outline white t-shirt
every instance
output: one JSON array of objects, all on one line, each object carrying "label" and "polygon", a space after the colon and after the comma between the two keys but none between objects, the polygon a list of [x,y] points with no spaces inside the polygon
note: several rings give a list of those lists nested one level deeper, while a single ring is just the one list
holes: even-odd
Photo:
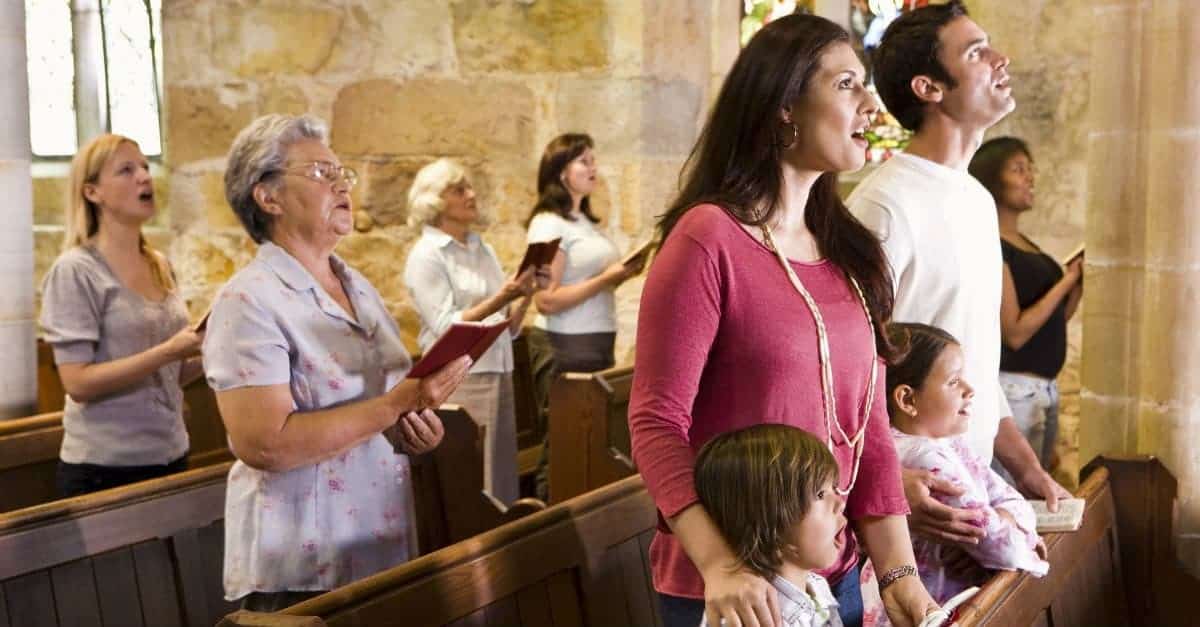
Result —
[{"label": "white t-shirt", "polygon": [[[566,263],[560,285],[567,286],[579,283],[592,277],[619,260],[619,252],[613,243],[604,235],[596,229],[592,222],[583,216],[571,222],[552,212],[546,211],[536,215],[530,223],[527,234],[527,242],[542,242],[561,237],[560,248],[566,256]],[[616,324],[614,291],[606,289],[573,307],[555,314],[537,314],[534,325],[547,331],[564,334],[616,332]]]},{"label": "white t-shirt", "polygon": [[1000,390],[998,377],[1001,348],[1000,311],[1003,269],[996,208],[991,194],[970,174],[913,155],[899,154],[887,161],[856,187],[846,203],[852,213],[879,236],[893,272],[896,300],[893,316],[894,321],[930,324],[951,333],[961,342],[965,358],[964,378],[976,389],[967,439],[978,457],[990,463],[1000,418],[1012,416],[1006,400]]}]

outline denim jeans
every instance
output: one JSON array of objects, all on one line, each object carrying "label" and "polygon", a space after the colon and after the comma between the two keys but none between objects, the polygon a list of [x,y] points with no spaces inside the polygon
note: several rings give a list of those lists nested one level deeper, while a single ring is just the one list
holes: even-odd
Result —
[{"label": "denim jeans", "polygon": [[1055,380],[1020,373],[1000,372],[999,377],[1001,387],[1012,410],[1012,418],[1037,455],[1043,468],[1049,471],[1058,435],[1059,390]]}]

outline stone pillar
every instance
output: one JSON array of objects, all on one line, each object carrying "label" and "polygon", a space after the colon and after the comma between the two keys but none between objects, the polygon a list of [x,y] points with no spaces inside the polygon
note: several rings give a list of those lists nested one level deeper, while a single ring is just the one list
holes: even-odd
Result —
[{"label": "stone pillar", "polygon": [[31,157],[24,2],[0,2],[0,82],[6,87],[0,91],[0,194],[4,199],[0,212],[4,217],[4,227],[0,229],[0,346],[4,356],[0,364],[0,419],[31,414],[36,400],[36,360],[33,291],[32,184],[30,166]]},{"label": "stone pillar", "polygon": [[1085,274],[1083,404],[1080,444],[1083,461],[1098,453],[1150,454],[1159,457],[1179,481],[1175,544],[1182,565],[1200,575],[1200,163],[1200,62],[1194,49],[1200,35],[1200,15],[1187,0],[1113,0],[1096,4],[1092,54],[1091,98],[1092,131],[1089,140],[1088,268]]}]

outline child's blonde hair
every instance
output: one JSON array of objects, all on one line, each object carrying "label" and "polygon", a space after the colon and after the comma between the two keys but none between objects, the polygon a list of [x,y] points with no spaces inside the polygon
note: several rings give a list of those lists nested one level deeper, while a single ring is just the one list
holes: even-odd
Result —
[{"label": "child's blonde hair", "polygon": [[781,566],[788,533],[807,512],[813,497],[826,481],[838,481],[838,465],[825,445],[812,435],[798,428],[779,424],[761,424],[716,436],[702,448],[697,457],[694,478],[699,499],[744,566],[764,577],[773,576]]},{"label": "child's blonde hair", "polygon": [[[102,170],[117,149],[124,143],[139,147],[135,141],[127,137],[114,134],[102,134],[80,149],[72,159],[66,205],[64,251],[86,243],[98,233],[100,222],[99,207],[84,196],[84,187],[89,184],[96,184]],[[175,284],[169,266],[163,256],[149,247],[144,236],[139,236],[139,250],[149,263],[155,283],[165,291],[173,291]]]}]

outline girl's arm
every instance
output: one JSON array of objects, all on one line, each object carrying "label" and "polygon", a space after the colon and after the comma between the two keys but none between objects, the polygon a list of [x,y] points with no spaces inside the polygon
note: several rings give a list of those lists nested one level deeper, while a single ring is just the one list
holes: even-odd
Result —
[{"label": "girl's arm", "polygon": [[[895,515],[879,517],[866,517],[855,521],[855,529],[864,546],[879,577],[897,567],[915,566],[916,562],[905,516]],[[899,578],[880,593],[890,621],[898,627],[919,624],[930,608],[938,606],[936,601],[930,596],[920,578],[914,575]]]}]

